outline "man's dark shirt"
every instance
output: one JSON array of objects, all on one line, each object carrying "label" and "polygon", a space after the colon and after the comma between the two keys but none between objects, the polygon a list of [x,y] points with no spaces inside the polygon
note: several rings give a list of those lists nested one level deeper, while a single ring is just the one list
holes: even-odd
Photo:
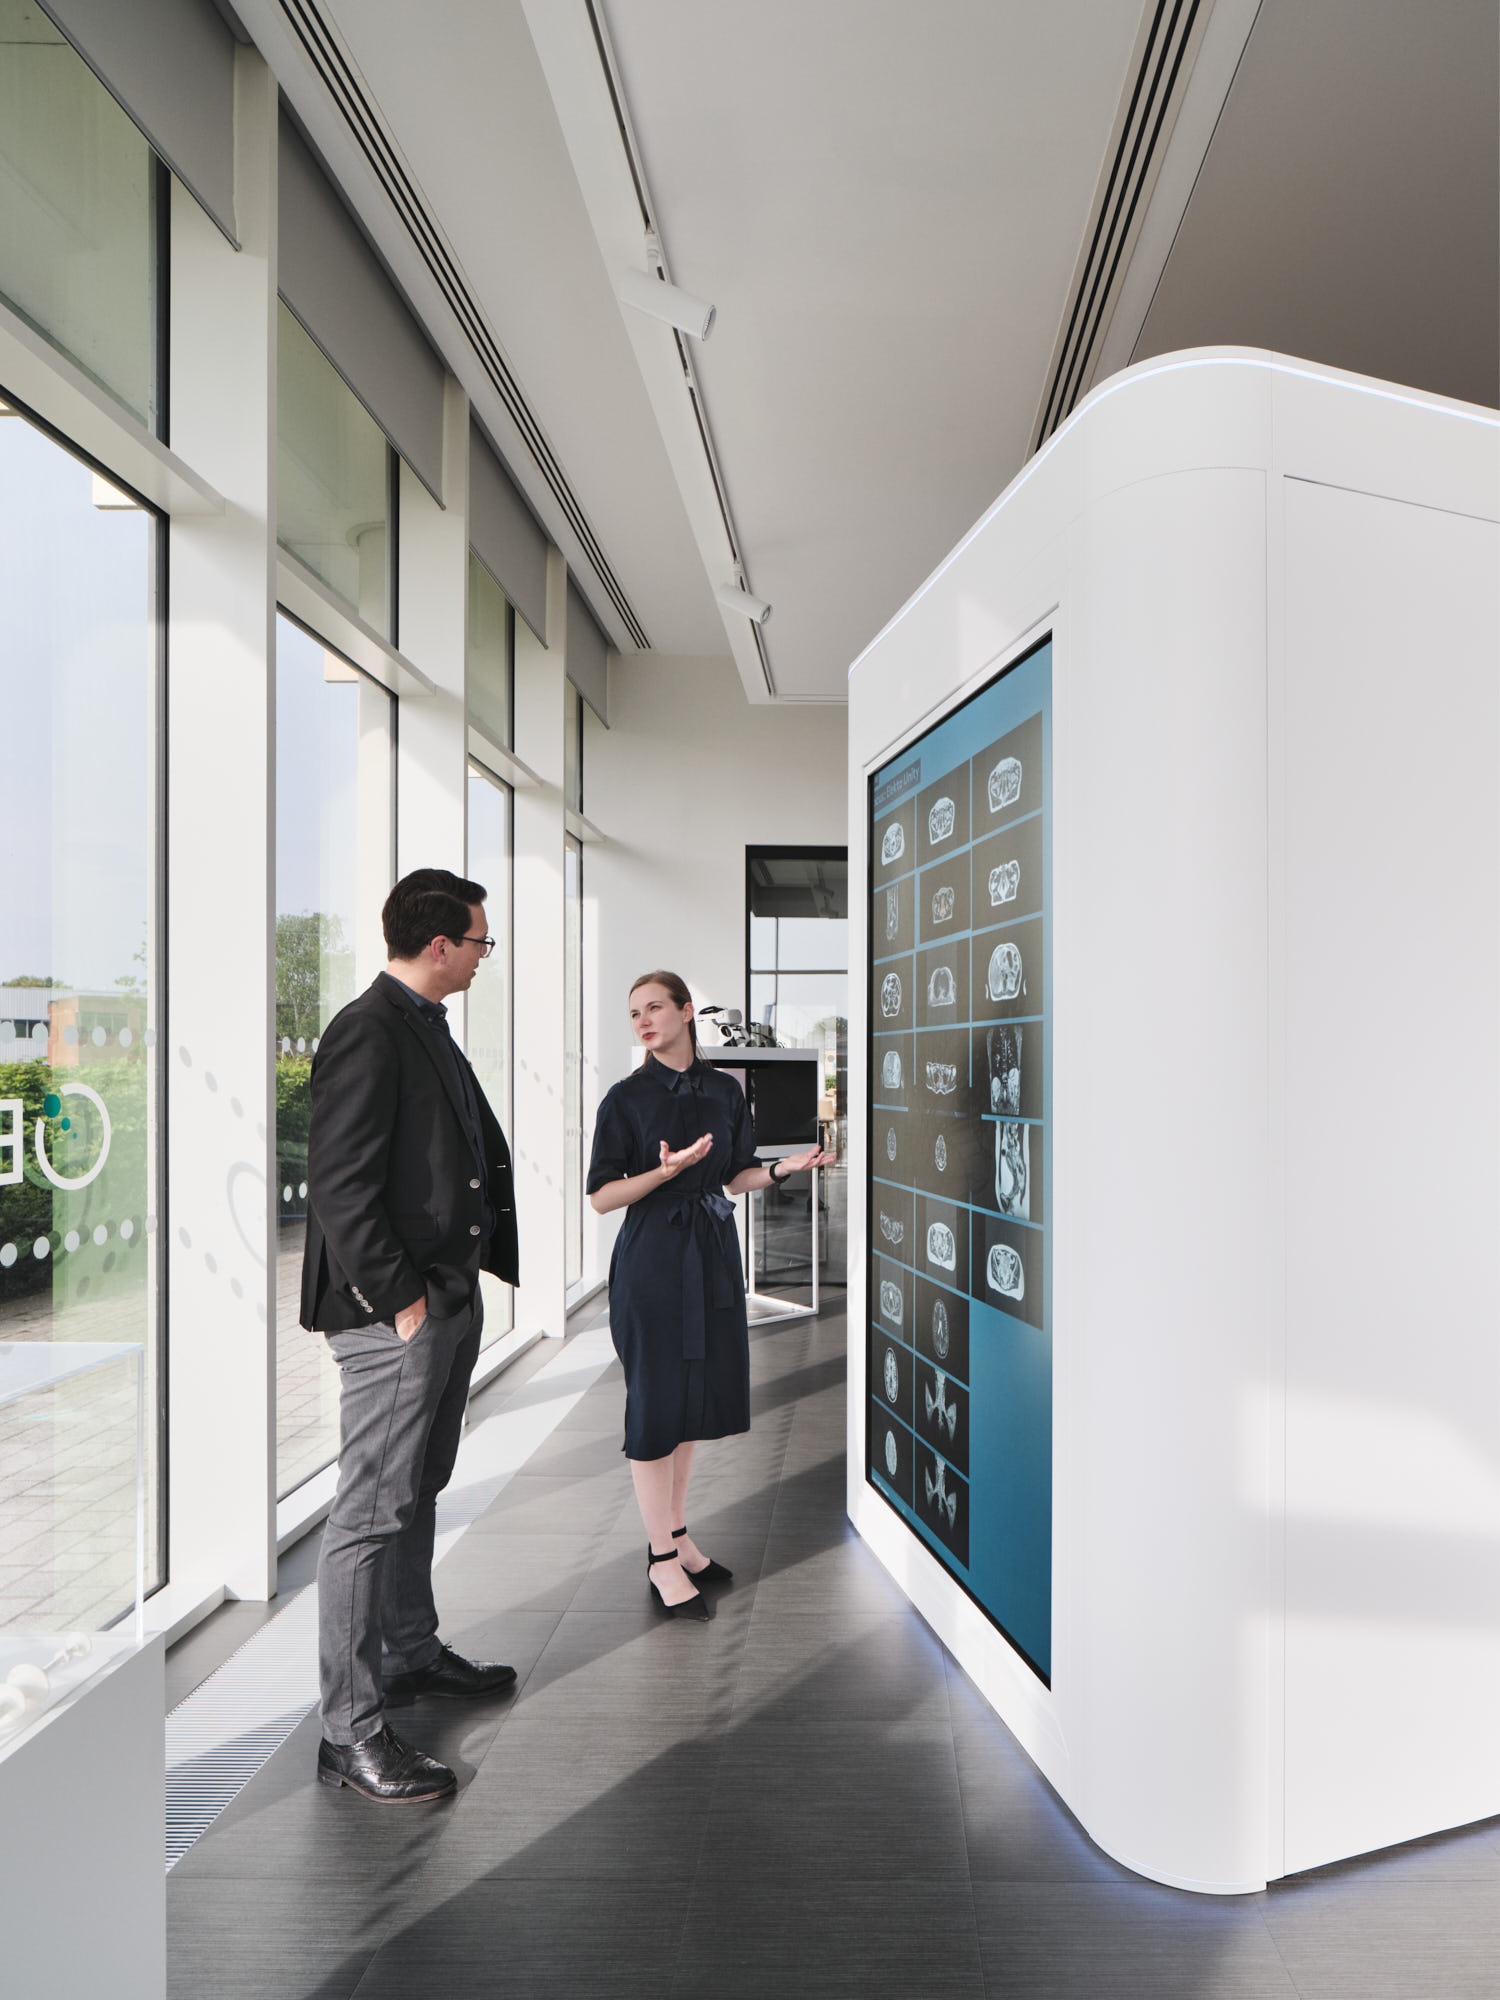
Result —
[{"label": "man's dark shirt", "polygon": [[462,1058],[452,1038],[445,1006],[423,996],[393,974],[387,974],[408,1000],[428,1031],[440,1062],[457,1088],[480,1174],[484,1181],[484,1227],[487,1235],[494,1230],[495,1218],[490,1202],[483,1140],[473,1082],[467,1061]]}]

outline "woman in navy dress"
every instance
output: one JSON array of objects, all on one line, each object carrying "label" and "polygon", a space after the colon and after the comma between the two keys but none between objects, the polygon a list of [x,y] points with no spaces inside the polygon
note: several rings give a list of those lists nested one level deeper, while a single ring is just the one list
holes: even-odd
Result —
[{"label": "woman in navy dress", "polygon": [[747,1431],[750,1425],[748,1338],[744,1284],[731,1196],[760,1188],[831,1158],[816,1150],[768,1168],[758,1164],[747,1102],[739,1083],[699,1060],[689,989],[675,973],[657,970],[638,979],[630,993],[631,1024],[648,1053],[642,1066],[609,1090],[598,1110],[587,1190],[596,1213],[628,1209],[611,1258],[609,1299],[612,1339],[623,1365],[627,1387],[625,1446],[648,1539],[648,1575],[653,1601],[667,1616],[707,1617],[697,1583],[726,1580],[731,1572],[705,1555],[687,1533],[687,1493],[696,1441]]}]

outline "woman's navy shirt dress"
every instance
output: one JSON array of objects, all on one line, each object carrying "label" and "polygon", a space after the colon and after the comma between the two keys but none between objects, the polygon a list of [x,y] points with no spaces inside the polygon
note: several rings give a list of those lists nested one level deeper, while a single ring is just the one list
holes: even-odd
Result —
[{"label": "woman's navy shirt dress", "polygon": [[748,1335],[741,1256],[732,1203],[722,1187],[756,1162],[753,1130],[744,1092],[734,1079],[699,1061],[680,1073],[647,1055],[642,1067],[610,1088],[598,1110],[587,1188],[590,1195],[613,1181],[658,1167],[662,1139],[678,1152],[709,1131],[714,1139],[710,1154],[628,1207],[611,1259],[609,1303],[612,1339],[623,1366],[627,1390],[624,1451],[632,1460],[665,1458],[684,1440],[716,1438],[750,1429]]}]

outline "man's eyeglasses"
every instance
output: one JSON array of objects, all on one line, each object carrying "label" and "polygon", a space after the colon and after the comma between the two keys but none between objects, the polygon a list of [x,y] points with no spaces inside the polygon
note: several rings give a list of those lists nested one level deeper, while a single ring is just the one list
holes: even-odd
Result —
[{"label": "man's eyeglasses", "polygon": [[480,958],[487,958],[495,947],[497,941],[492,937],[488,936],[480,937],[473,937],[465,935],[454,941],[470,943],[480,947],[479,954]]}]

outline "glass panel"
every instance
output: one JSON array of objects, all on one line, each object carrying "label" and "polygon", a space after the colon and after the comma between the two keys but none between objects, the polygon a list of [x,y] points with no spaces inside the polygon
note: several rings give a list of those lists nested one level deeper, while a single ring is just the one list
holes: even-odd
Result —
[{"label": "glass panel", "polygon": [[777,936],[775,919],[752,914],[750,918],[750,965],[755,970],[774,970],[777,962]]},{"label": "glass panel", "polygon": [[[20,417],[0,417],[0,658],[6,663],[0,789],[6,808],[0,892],[0,1342],[140,1344],[146,1355],[146,1588],[164,1580],[158,1497],[161,1457],[156,1233],[160,1133],[156,1033],[159,882],[156,847],[159,656],[155,576],[159,523]],[[84,1615],[77,1596],[56,1597],[65,1574],[94,1573],[90,1623],[128,1607],[127,1579],[105,1561],[106,1512],[120,1482],[134,1478],[134,1452],[104,1405],[126,1371],[106,1369],[62,1394],[59,1419],[18,1456],[0,1444],[0,1585],[7,1597],[52,1605],[46,1616]],[[98,1484],[69,1484],[69,1469],[98,1443]]]},{"label": "glass panel", "polygon": [[471,549],[469,556],[467,626],[467,704],[472,717],[506,748],[513,748],[513,621],[508,599]]},{"label": "glass panel", "polygon": [[[468,784],[468,875],[485,887],[488,932],[496,941],[495,949],[481,965],[467,996],[467,1051],[482,1089],[509,1139],[512,1132],[512,948],[511,944],[513,795],[510,787],[472,763]],[[514,1301],[511,1287],[487,1282],[483,1346],[510,1329],[514,1323]]]},{"label": "glass panel", "polygon": [[782,917],[777,919],[777,955],[774,962],[780,971],[824,970],[848,967],[848,923],[846,918]]},{"label": "glass panel", "polygon": [[564,797],[567,806],[581,814],[583,810],[583,700],[571,684],[565,684]]},{"label": "glass panel", "polygon": [[392,454],[383,432],[283,302],[278,304],[277,391],[278,465],[277,540],[379,634],[392,637],[390,573]]},{"label": "glass panel", "polygon": [[574,1284],[582,1278],[582,1038],[582,887],[583,853],[581,844],[569,835],[565,840],[565,957],[564,961],[565,1057],[565,1283]]},{"label": "glass panel", "polygon": [[393,879],[394,701],[388,692],[282,615],[277,624],[276,992],[277,1294],[277,1490],[279,1498],[333,1460],[337,1451],[337,1374],[321,1334],[306,1332],[298,1323],[306,1202],[306,1150],[311,1060],[331,1016],[374,978],[385,962],[379,911]]},{"label": "glass panel", "polygon": [[0,0],[0,282],[6,301],[142,423],[157,431],[156,330],[158,324],[156,162],[147,141],[33,0]]}]

